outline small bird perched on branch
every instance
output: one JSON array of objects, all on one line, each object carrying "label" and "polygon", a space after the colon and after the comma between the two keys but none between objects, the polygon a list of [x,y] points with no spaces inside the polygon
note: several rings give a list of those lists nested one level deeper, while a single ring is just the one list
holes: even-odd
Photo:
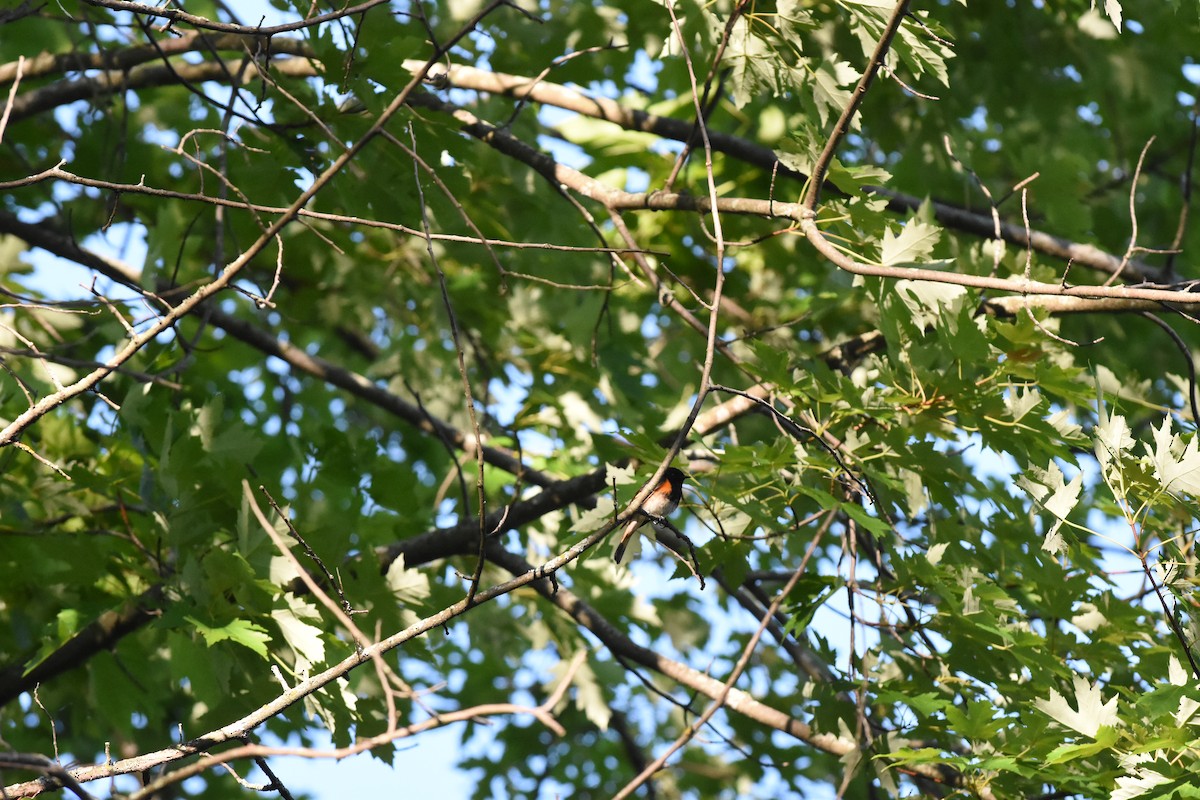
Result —
[{"label": "small bird perched on branch", "polygon": [[614,561],[620,564],[629,540],[636,531],[649,521],[662,521],[678,507],[682,494],[684,475],[682,471],[674,467],[668,467],[659,484],[647,498],[641,507],[628,522],[625,527],[613,555]]}]

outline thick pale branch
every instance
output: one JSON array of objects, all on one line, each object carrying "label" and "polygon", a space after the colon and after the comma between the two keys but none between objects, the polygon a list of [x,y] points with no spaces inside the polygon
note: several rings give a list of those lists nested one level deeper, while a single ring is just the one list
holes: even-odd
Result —
[{"label": "thick pale branch", "polygon": [[[229,75],[236,74],[240,69],[238,62],[209,59],[195,64],[174,61],[171,65],[159,63],[142,64],[129,70],[110,70],[93,77],[61,81],[17,96],[13,106],[12,119],[18,121],[72,102],[104,98],[123,91],[178,84],[182,81],[197,83],[208,81],[228,81]],[[270,61],[270,70],[277,74],[300,78],[315,77],[320,74],[311,60],[300,57]]]},{"label": "thick pale branch", "polygon": [[1028,308],[1056,315],[1137,312],[1144,311],[1161,312],[1165,310],[1162,301],[1139,299],[1086,298],[1070,296],[1048,297],[1044,296],[1034,297],[1008,296],[997,298],[990,298],[983,304],[986,309],[1008,316],[1016,316]]},{"label": "thick pale branch", "polygon": [[[1034,306],[1039,296],[1097,298],[1125,301],[1139,300],[1187,305],[1200,304],[1200,293],[1168,288],[1053,284],[1017,278],[1007,279],[922,268],[867,264],[848,257],[822,235],[812,213],[800,203],[783,203],[747,198],[719,198],[717,208],[720,212],[791,218],[796,221],[817,250],[837,266],[855,274],[950,284],[997,291],[1020,296]],[[691,210],[708,213],[713,206],[708,199],[669,193],[631,193],[612,188],[558,162],[508,133],[479,119],[469,112],[428,96],[414,97],[414,103],[449,113],[462,124],[462,130],[580,194],[614,209]]]},{"label": "thick pale branch", "polygon": [[471,720],[526,715],[531,716],[558,736],[565,736],[565,730],[545,705],[534,707],[505,703],[489,703],[449,712],[441,712],[435,717],[359,740],[354,745],[328,750],[297,747],[274,747],[254,744],[241,746],[215,754],[210,754],[200,761],[166,773],[161,777],[128,796],[127,800],[146,800],[162,796],[162,790],[223,764],[238,760],[284,756],[290,756],[311,759],[332,759],[339,760],[357,755],[393,742],[453,724]]},{"label": "thick pale branch", "polygon": [[389,0],[372,0],[323,14],[315,15],[302,20],[270,26],[254,26],[216,21],[167,6],[159,6],[121,0],[84,0],[87,4],[97,7],[167,19],[171,24],[182,23],[201,29],[245,35],[268,36],[305,29],[349,16],[361,14],[377,6],[386,4]]},{"label": "thick pale branch", "polygon": [[[447,69],[440,67],[433,72],[456,87],[531,100],[610,122],[625,129],[649,133],[677,141],[688,141],[694,125],[689,121],[660,116],[626,106],[610,98],[592,97],[571,88],[526,77],[488,71],[461,65],[452,65]],[[1039,253],[1109,274],[1120,271],[1122,259],[1090,244],[1075,242],[1021,225],[1001,222],[1000,237],[1006,242],[1023,247],[1030,247]],[[808,176],[788,168],[779,162],[773,150],[742,138],[709,129],[712,148],[776,174],[804,183]],[[994,223],[991,216],[934,200],[931,205],[936,220],[948,228],[988,239],[995,237]],[[887,200],[889,211],[908,214],[921,206],[923,198],[881,187],[867,187],[866,191]],[[1162,279],[1161,271],[1143,262],[1130,261],[1122,274],[1129,279],[1156,282]],[[409,60],[403,64],[410,71],[422,63]]]},{"label": "thick pale branch", "polygon": [[[685,210],[709,212],[712,206],[708,199],[673,193],[632,193],[616,190],[556,162],[547,155],[465,111],[427,96],[413,96],[414,104],[436,108],[456,116],[465,131],[546,174],[551,179],[615,210]],[[1138,306],[1147,310],[1160,301],[1190,304],[1200,302],[1179,291],[1115,287],[1115,291],[1096,291],[1093,287],[1056,285],[962,275],[938,271],[884,267],[854,262],[832,249],[819,248],[838,266],[856,273],[952,283],[1025,295],[1047,295],[1121,299],[1126,302],[1114,310],[1131,310],[1128,301],[1145,301]],[[1074,243],[1034,231],[1001,227],[1004,238],[1040,251],[1110,272],[1120,268],[1120,260],[1091,246]],[[803,220],[799,204],[749,198],[720,198],[717,205],[724,212]],[[583,99],[597,108],[599,115],[622,124],[635,125],[682,136],[687,123],[624,111],[618,116],[613,101]],[[55,168],[37,176],[5,184],[10,188],[50,177],[112,190],[174,196],[181,193],[83,178]],[[935,208],[943,223],[991,236],[992,221],[949,206]],[[65,86],[57,90],[59,101],[68,96],[86,97],[104,89],[101,78],[88,88]],[[1075,303],[1054,303],[1051,307],[1071,314],[1100,310],[1099,305]],[[752,150],[754,146],[712,133],[713,148],[733,147]],[[301,74],[311,73],[311,65],[301,58],[281,63]],[[1125,270],[1129,277],[1153,275],[1153,271],[1143,265],[1131,263]],[[905,209],[916,208],[917,199],[895,194],[891,199]],[[319,218],[339,219],[338,215],[300,210],[299,214]],[[205,202],[242,208],[245,204],[209,198]],[[489,75],[475,69],[455,67],[451,73]],[[222,65],[208,63],[183,67],[215,70]],[[571,91],[539,83],[533,93],[549,88],[564,92]],[[288,210],[254,206],[254,210],[276,213]],[[401,226],[382,224],[378,226],[416,232]],[[56,104],[47,97],[36,102],[49,106]],[[504,84],[511,76],[491,76]],[[762,152],[774,163],[774,155],[764,148]],[[806,234],[813,229],[810,221],[804,221]],[[1011,313],[1011,301],[1000,303]],[[146,68],[165,71],[161,64]],[[168,79],[164,71],[156,79]],[[357,219],[357,224],[372,224]]]},{"label": "thick pale branch", "polygon": [[[1182,289],[1115,286],[1053,284],[1019,278],[1007,279],[913,267],[886,266],[861,262],[849,257],[823,235],[813,219],[805,219],[801,224],[801,229],[817,251],[843,270],[855,274],[899,280],[927,281],[1004,292],[1016,296],[1005,302],[1024,303],[1036,308],[1047,297],[1067,299],[1090,299],[1100,301],[1117,301],[1114,308],[1105,310],[1125,311],[1132,300],[1158,304],[1165,303],[1190,306],[1200,304],[1200,293]],[[1103,302],[1092,307],[1080,306],[1070,310],[1081,311],[1098,311]],[[1064,310],[1068,310],[1068,305],[1059,305]]]},{"label": "thick pale branch", "polygon": [[[294,38],[236,34],[211,35],[200,31],[194,31],[175,38],[165,38],[153,45],[142,45],[116,48],[97,52],[42,53],[25,59],[22,74],[27,79],[44,77],[72,71],[107,70],[126,71],[138,65],[170,56],[199,51],[239,50],[258,55],[287,55],[311,57],[313,53],[307,42]],[[6,85],[14,80],[17,74],[17,62],[0,64],[0,85]]]}]

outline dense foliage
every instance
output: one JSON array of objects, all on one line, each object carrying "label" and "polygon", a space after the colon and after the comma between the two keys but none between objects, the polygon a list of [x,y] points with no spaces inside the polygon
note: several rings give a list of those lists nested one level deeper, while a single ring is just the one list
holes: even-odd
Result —
[{"label": "dense foliage", "polygon": [[[880,796],[1079,797],[1196,796],[1200,784],[1195,535],[1200,504],[1194,352],[1200,229],[1191,218],[1197,140],[1200,21],[1193,3],[860,0],[364,3],[354,6],[272,0],[272,8],[198,0],[157,7],[119,0],[26,1],[0,9],[0,367],[0,758],[7,798],[61,791],[139,797],[249,795],[221,761],[282,796],[303,792],[272,759],[279,745],[322,742],[390,762],[427,730],[457,724],[479,797],[691,797]],[[643,530],[620,566],[612,542],[669,464],[688,474],[681,511]]]}]

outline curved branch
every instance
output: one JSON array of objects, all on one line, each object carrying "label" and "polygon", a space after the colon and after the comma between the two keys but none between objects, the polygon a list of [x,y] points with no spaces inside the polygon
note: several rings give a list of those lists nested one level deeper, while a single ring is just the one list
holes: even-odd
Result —
[{"label": "curved branch", "polygon": [[[1200,304],[1200,293],[1184,289],[1052,284],[1020,278],[1008,279],[957,273],[926,268],[887,266],[860,262],[847,256],[823,235],[816,223],[815,214],[800,203],[785,203],[749,198],[718,198],[716,207],[721,212],[793,219],[816,249],[838,267],[854,274],[951,284],[998,291],[1018,296],[1035,306],[1042,296],[1088,298],[1128,301],[1140,300],[1190,305]],[[544,175],[611,209],[690,210],[707,213],[713,208],[710,199],[670,193],[632,193],[614,189],[578,171],[558,163],[549,155],[462,109],[428,95],[416,95],[412,99],[413,104],[449,113],[460,122],[462,130],[492,147],[523,162]]]},{"label": "curved branch", "polygon": [[[1142,288],[1118,286],[1052,284],[1020,278],[1006,279],[936,270],[927,268],[888,266],[860,262],[848,256],[824,236],[813,218],[805,218],[801,223],[801,229],[815,249],[836,266],[853,274],[900,280],[927,281],[1003,292],[1018,296],[1008,301],[1014,303],[1022,301],[1036,307],[1047,297],[1118,301],[1111,310],[1119,311],[1132,310],[1127,304],[1132,301],[1146,301],[1190,306],[1200,304],[1200,292],[1192,292],[1187,285],[1183,289],[1163,288]],[[1077,311],[1101,310],[1099,306],[1089,308],[1083,305],[1075,307]]]},{"label": "curved branch", "polygon": [[[491,72],[468,66],[454,65],[447,70],[439,65],[430,74],[438,81],[444,80],[454,87],[531,100],[609,122],[628,130],[648,133],[678,141],[688,141],[693,123],[629,108],[610,98],[591,97],[569,87],[509,74]],[[1021,225],[1001,222],[1000,238],[1011,244],[1030,248],[1042,254],[1108,274],[1114,273],[1121,268],[1121,258],[1088,244],[1075,242]],[[801,182],[807,181],[807,176],[782,165],[772,149],[730,134],[709,130],[712,148],[769,172]],[[931,203],[934,218],[945,227],[986,239],[995,238],[995,226],[991,217],[936,200]],[[923,198],[881,187],[865,187],[865,191],[888,200],[888,210],[900,214],[910,213],[921,206]],[[1122,274],[1131,279],[1155,282],[1163,279],[1162,272],[1140,261],[1130,261]],[[407,60],[402,64],[409,72],[418,67],[421,62]]]}]

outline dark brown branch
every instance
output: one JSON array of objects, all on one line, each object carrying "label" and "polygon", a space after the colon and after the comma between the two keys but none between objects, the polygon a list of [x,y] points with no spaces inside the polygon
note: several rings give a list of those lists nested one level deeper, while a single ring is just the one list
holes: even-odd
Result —
[{"label": "dark brown branch", "polygon": [[[292,367],[344,390],[379,407],[425,432],[434,432],[460,449],[467,446],[467,436],[449,424],[430,416],[417,405],[405,401],[360,374],[308,353],[287,341],[279,339],[249,322],[211,308],[206,311],[207,323],[222,329],[238,340],[286,362]],[[115,281],[140,292],[137,275],[115,262],[82,247],[68,236],[55,232],[48,225],[23,222],[13,215],[0,209],[0,231],[13,234],[33,245],[97,271]],[[554,483],[554,479],[544,473],[525,466],[512,451],[484,444],[482,451],[484,461],[514,474],[522,474],[526,481],[542,486]]]},{"label": "dark brown branch", "polygon": [[[815,731],[807,724],[779,710],[760,702],[748,693],[734,688],[727,688],[723,682],[632,641],[618,628],[569,590],[554,584],[548,578],[532,581],[532,586],[547,600],[597,637],[615,657],[657,672],[711,699],[715,699],[728,691],[724,706],[732,711],[767,727],[783,732],[819,750],[841,757],[859,746],[854,740]],[[916,764],[902,767],[902,771],[927,778],[941,784],[958,787],[968,785],[963,776],[947,767],[931,764]],[[503,549],[494,539],[488,545],[489,560],[515,575],[530,575],[533,567],[520,557]],[[982,795],[990,798],[990,791]]]},{"label": "dark brown branch", "polygon": [[163,586],[154,586],[121,609],[104,613],[87,625],[51,654],[31,668],[26,658],[0,668],[0,708],[24,692],[31,691],[38,685],[82,665],[96,653],[113,648],[120,639],[138,629],[155,617],[163,599]]},{"label": "dark brown branch", "polygon": [[[601,469],[580,476],[545,486],[542,491],[528,499],[513,503],[506,508],[490,512],[484,520],[484,528],[492,532],[502,523],[505,527],[501,530],[517,529],[553,511],[575,504],[591,507],[594,502],[594,496],[605,489],[605,470]],[[475,552],[480,525],[478,519],[468,518],[451,527],[433,530],[377,550],[381,568],[385,571],[396,558],[403,555],[406,567],[425,563],[441,558]]]}]

